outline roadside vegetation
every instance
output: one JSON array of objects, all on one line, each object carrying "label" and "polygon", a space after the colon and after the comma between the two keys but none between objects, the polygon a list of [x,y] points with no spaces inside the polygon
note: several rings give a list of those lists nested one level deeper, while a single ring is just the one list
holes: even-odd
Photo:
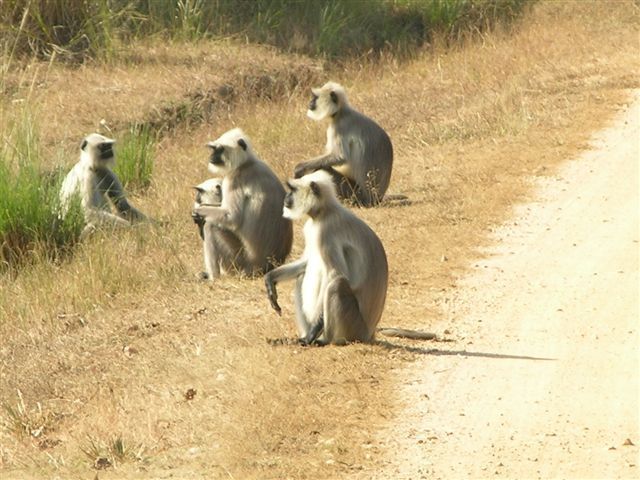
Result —
[{"label": "roadside vegetation", "polygon": [[58,193],[65,173],[59,169],[46,170],[42,168],[42,161],[36,121],[27,109],[17,110],[14,118],[7,121],[2,132],[3,138],[0,148],[0,275],[8,268],[19,266],[20,262],[34,254],[44,261],[55,260],[78,241],[84,219],[78,202],[71,207],[68,215],[63,220],[58,217],[59,206]]},{"label": "roadside vegetation", "polygon": [[[211,3],[230,8],[231,2],[126,2],[127,16],[114,7],[100,24],[100,11],[78,16],[79,24],[90,21],[109,32],[102,46],[71,31],[66,42],[53,37],[65,29],[41,33],[45,12],[33,9],[58,3],[30,1],[26,17],[23,2],[2,2],[3,52],[0,110],[0,231],[4,252],[9,225],[25,224],[33,240],[12,240],[10,245],[36,245],[21,266],[0,271],[0,470],[2,478],[119,478],[373,478],[395,441],[377,437],[381,427],[401,415],[394,402],[398,372],[418,355],[454,355],[474,342],[456,332],[455,284],[481,252],[489,231],[507,217],[513,204],[529,195],[532,175],[553,175],[555,166],[586,147],[590,133],[602,127],[627,98],[627,89],[638,88],[638,6],[633,2],[537,2],[523,10],[520,2],[386,2],[371,4],[396,9],[516,5],[517,22],[481,23],[481,27],[435,31],[408,56],[383,47],[370,58],[371,45],[331,62],[334,49],[319,53],[313,30],[302,32],[311,39],[277,48],[278,36],[260,40],[250,23],[226,24],[222,34],[203,20]],[[304,119],[309,88],[331,79],[344,84],[352,104],[382,124],[394,142],[395,160],[390,192],[408,195],[410,205],[356,211],[383,239],[390,265],[390,286],[382,325],[433,330],[451,342],[430,344],[398,340],[339,348],[301,348],[285,341],[278,348],[267,341],[293,338],[291,287],[282,285],[283,317],[272,314],[260,279],[225,277],[212,286],[195,280],[202,266],[202,245],[189,215],[195,185],[207,178],[205,142],[238,125],[252,138],[257,152],[283,180],[298,162],[321,152],[325,141],[323,126]],[[79,141],[92,130],[116,138],[121,171],[136,206],[161,222],[116,233],[100,232],[75,245],[72,223],[70,240],[49,241],[59,177],[77,160]],[[283,5],[277,0],[250,2],[242,14],[269,24],[277,22],[253,5]],[[74,245],[70,255],[44,256],[56,244]],[[307,2],[327,8],[348,8],[353,2]],[[77,2],[78,9],[91,5],[124,7],[122,2]],[[300,225],[295,226],[294,257],[302,251]],[[169,13],[151,11],[159,4],[175,6]],[[285,14],[279,23],[293,24]]]},{"label": "roadside vegetation", "polygon": [[[185,42],[228,36],[274,45],[282,50],[306,53],[327,59],[351,57],[386,51],[398,54],[415,52],[437,34],[449,41],[463,34],[478,34],[499,22],[508,23],[516,20],[530,0],[452,0],[448,1],[324,0],[311,2],[295,0],[220,1],[176,0],[167,2],[107,0],[86,1],[34,0],[29,2],[9,1],[0,4],[0,50],[2,62],[0,90],[11,94],[7,81],[12,70],[30,59],[48,59],[48,71],[54,61],[80,62],[89,60],[117,62],[124,59],[135,62],[136,56],[124,45],[147,37],[158,43],[164,38]],[[0,156],[4,208],[0,208],[0,264],[6,266],[34,253],[53,258],[77,243],[81,217],[75,214],[60,222],[55,193],[63,178],[63,167],[48,171],[43,170],[35,115],[30,113],[30,89],[19,128],[4,128],[5,143]],[[127,119],[112,132],[106,124],[98,123],[103,133],[120,137],[116,171],[127,189],[138,193],[150,186],[153,172],[154,147],[160,135],[176,125],[201,117],[202,122],[216,100],[228,101],[235,92],[228,84],[226,93],[193,92],[182,101],[170,103],[159,108],[161,114],[142,119]],[[244,90],[255,89],[257,95],[278,95],[278,81],[264,75],[245,78]],[[61,159],[68,153],[56,150],[53,155]],[[13,113],[0,105],[3,114],[10,118]]]},{"label": "roadside vegetation", "polygon": [[[68,169],[62,165],[46,162],[42,151],[35,114],[26,107],[7,114],[15,116],[7,119],[0,151],[0,272],[22,267],[28,261],[55,261],[70,253],[79,240],[84,223],[84,218],[78,197],[72,204],[66,217],[60,215],[59,192]],[[139,192],[149,187],[152,175],[155,138],[147,126],[133,126],[124,135],[118,150],[118,161],[115,169],[124,186],[130,191]]]},{"label": "roadside vegetation", "polygon": [[116,57],[123,42],[150,36],[159,36],[185,41],[230,36],[256,43],[271,44],[283,50],[333,58],[374,53],[390,50],[396,53],[408,53],[432,41],[436,33],[452,40],[468,33],[486,31],[498,23],[512,22],[533,0],[316,0],[311,2],[304,0],[171,0],[159,2],[154,0],[96,0],[92,1],[42,0],[24,1],[9,0],[0,4],[0,33],[4,39],[4,49],[18,55],[35,55],[47,58],[56,55],[75,61],[91,58],[110,59]]},{"label": "roadside vegetation", "polygon": [[116,146],[117,158],[117,162],[114,170],[126,189],[132,192],[139,192],[145,190],[150,186],[153,172],[155,153],[155,147],[157,140],[157,133],[153,132],[149,125],[134,124],[124,134],[122,138],[121,145]]}]

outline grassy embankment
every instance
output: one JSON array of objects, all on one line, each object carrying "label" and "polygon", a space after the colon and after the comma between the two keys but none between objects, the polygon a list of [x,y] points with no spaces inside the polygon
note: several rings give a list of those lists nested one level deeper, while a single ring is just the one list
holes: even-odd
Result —
[{"label": "grassy embankment", "polygon": [[[390,261],[392,278],[383,324],[453,331],[454,349],[463,349],[467,341],[457,336],[447,300],[456,280],[476,255],[488,229],[506,217],[513,202],[527,195],[530,176],[553,171],[553,166],[585,147],[589,133],[601,126],[625,97],[625,89],[638,87],[638,11],[632,4],[579,3],[539,3],[514,32],[492,31],[448,49],[439,44],[403,62],[389,55],[377,63],[353,61],[335,71],[306,58],[228,41],[191,44],[135,42],[121,54],[124,60],[75,66],[26,62],[3,79],[12,100],[26,98],[37,117],[43,159],[74,158],[78,139],[104,119],[118,130],[141,120],[168,127],[157,142],[151,186],[132,199],[140,208],[167,222],[162,228],[143,228],[115,235],[99,234],[75,247],[73,256],[62,262],[38,262],[0,279],[0,401],[4,407],[0,437],[0,467],[8,478],[88,476],[94,467],[107,466],[99,478],[181,478],[296,478],[339,477],[377,467],[384,457],[383,445],[375,436],[376,428],[399,414],[393,403],[394,373],[422,351],[409,342],[316,349],[270,346],[263,339],[293,336],[292,307],[284,303],[290,289],[282,288],[283,319],[270,312],[260,279],[225,278],[213,287],[193,280],[202,263],[200,245],[188,215],[193,195],[188,187],[206,177],[204,142],[232,126],[242,126],[281,178],[287,177],[295,163],[317,153],[325,142],[323,128],[304,119],[308,85],[334,79],[345,83],[353,104],[376,119],[391,133],[397,154],[391,191],[409,195],[412,206],[357,211],[382,236]],[[18,102],[7,101],[3,112],[13,112]],[[294,256],[301,250],[298,224]]]},{"label": "grassy embankment", "polygon": [[[0,208],[0,264],[11,267],[29,255],[54,259],[74,245],[79,237],[81,216],[75,215],[59,222],[56,195],[62,179],[59,171],[43,172],[35,101],[31,101],[38,74],[17,77],[10,74],[27,59],[48,59],[50,63],[35,66],[47,70],[56,62],[89,63],[97,61],[110,66],[138,63],[140,58],[123,47],[133,41],[145,40],[150,47],[164,40],[193,41],[222,36],[243,37],[253,42],[272,44],[282,49],[316,55],[329,59],[360,55],[373,59],[384,52],[407,56],[438,34],[452,42],[463,32],[482,32],[498,22],[509,21],[518,16],[527,4],[528,0],[421,2],[405,1],[392,3],[384,0],[317,1],[265,0],[239,4],[234,1],[205,2],[180,0],[169,2],[102,0],[87,2],[51,1],[7,2],[0,5],[0,92],[11,94],[16,85],[31,82],[29,89],[21,92],[24,98],[14,98],[14,102],[25,102],[24,112],[2,106],[4,142],[0,154],[0,189],[6,208]],[[97,119],[91,128],[121,139],[117,171],[128,189],[149,185],[153,169],[153,147],[157,139],[168,127],[207,119],[216,96],[213,92],[195,92],[180,104],[165,106],[157,118],[122,118],[121,124],[109,125]],[[248,77],[248,81],[260,95],[282,96],[282,87],[273,91],[269,77]],[[226,93],[247,94],[246,88],[238,88],[237,79]],[[304,84],[307,79],[293,76],[284,83]],[[68,152],[55,151],[56,156],[65,158]]]}]

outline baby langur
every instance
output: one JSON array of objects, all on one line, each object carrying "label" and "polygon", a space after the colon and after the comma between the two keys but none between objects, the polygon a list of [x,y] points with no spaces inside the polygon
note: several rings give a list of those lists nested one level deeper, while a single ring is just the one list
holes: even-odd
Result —
[{"label": "baby langur", "polygon": [[373,206],[382,201],[390,182],[393,160],[393,150],[391,141],[387,133],[373,120],[352,108],[348,102],[344,88],[337,83],[329,82],[322,87],[312,89],[312,97],[307,113],[308,117],[319,122],[327,118],[330,122],[326,133],[327,138],[325,154],[299,164],[295,168],[295,177],[299,178],[314,171],[322,169],[330,173],[337,188],[337,193],[341,198],[349,199],[362,206]]},{"label": "baby langur", "polygon": [[[202,205],[215,206],[221,206],[222,202],[222,179],[218,178],[211,178],[194,187],[196,191],[196,196],[194,204],[194,210]],[[194,214],[193,218],[199,229],[200,236],[203,241],[203,249],[205,270],[201,275],[201,279],[213,278],[207,270],[207,265],[211,264],[212,260],[207,258],[210,250],[207,246],[212,244],[216,241],[210,237],[216,235],[218,230],[214,228],[205,228],[205,221],[203,217]]]},{"label": "baby langur", "polygon": [[201,205],[194,208],[192,216],[197,224],[203,223],[206,275],[210,280],[219,277],[220,273],[233,270],[249,275],[266,272],[284,261],[291,248],[293,235],[291,220],[282,217],[282,206],[285,195],[283,186],[271,169],[255,155],[248,137],[239,129],[233,129],[207,145],[211,150],[209,165],[210,172],[222,178],[221,205]]},{"label": "baby langur", "polygon": [[61,213],[62,218],[68,213],[73,197],[79,194],[85,218],[86,225],[83,231],[83,236],[95,229],[98,225],[123,226],[130,225],[135,222],[147,220],[147,217],[128,202],[122,184],[112,169],[115,162],[115,156],[113,148],[115,141],[99,134],[93,133],[84,138],[81,144],[80,159],[67,175],[64,180],[60,191]]},{"label": "baby langur", "polygon": [[317,343],[322,344],[342,344],[355,341],[368,342],[372,340],[385,303],[388,280],[388,268],[386,255],[382,243],[372,229],[338,201],[331,175],[323,169],[286,183],[290,191],[285,198],[283,216],[293,219],[309,217],[304,226],[305,249],[302,258],[273,270],[265,275],[265,282],[269,299],[273,308],[280,313],[276,288],[277,283],[285,280],[296,279],[295,295],[296,323],[301,342],[305,344]]},{"label": "baby langur", "polygon": [[[202,205],[215,206],[221,206],[222,202],[222,179],[218,178],[211,178],[192,188],[196,189],[196,196],[193,209],[195,209]],[[198,216],[194,216],[194,222],[198,225],[200,237],[204,240],[204,218]]]}]

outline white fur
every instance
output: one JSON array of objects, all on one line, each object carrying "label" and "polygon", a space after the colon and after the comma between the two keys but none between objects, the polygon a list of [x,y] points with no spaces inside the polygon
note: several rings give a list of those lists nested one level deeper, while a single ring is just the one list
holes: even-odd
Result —
[{"label": "white fur", "polygon": [[323,201],[327,202],[331,201],[338,202],[335,187],[330,174],[323,170],[317,170],[298,179],[290,179],[289,184],[296,188],[294,195],[294,204],[292,209],[285,206],[283,209],[283,216],[288,219],[295,220],[302,218],[317,204],[317,199],[309,186],[313,181],[321,190]]},{"label": "white fur", "polygon": [[[250,275],[272,268],[272,262],[282,263],[290,249],[292,232],[290,222],[283,220],[279,215],[284,196],[284,190],[279,180],[266,164],[259,159],[254,152],[250,140],[241,129],[236,128],[226,132],[217,139],[207,144],[212,150],[209,162],[209,170],[221,178],[221,204],[195,206],[194,213],[204,218],[205,267],[211,281],[219,276],[218,267],[224,265]],[[240,255],[236,255],[237,248],[241,249]],[[208,239],[209,234],[215,235]],[[210,187],[201,185],[206,189]]]},{"label": "white fur", "polygon": [[81,160],[74,166],[64,179],[60,193],[60,201],[61,209],[60,216],[63,217],[67,214],[74,196],[79,194],[81,203],[86,215],[91,208],[96,208],[105,209],[107,205],[106,201],[99,193],[95,187],[91,164]]},{"label": "white fur", "polygon": [[[346,93],[344,89],[340,84],[333,82],[328,82],[320,88],[313,88],[312,93],[317,96],[316,105],[315,110],[307,109],[307,116],[316,121],[320,121],[335,114],[339,110],[348,104]],[[338,105],[332,101],[330,95],[333,91],[338,97]]]},{"label": "white fur", "polygon": [[85,212],[85,216],[90,216],[92,207],[102,210],[109,210],[109,205],[106,199],[97,191],[95,178],[91,170],[102,165],[111,167],[115,162],[115,157],[104,160],[100,160],[97,145],[101,143],[115,143],[115,140],[108,138],[96,133],[93,133],[84,138],[87,144],[80,154],[80,159],[67,175],[63,182],[60,193],[61,211],[60,213],[63,218],[67,213],[74,195],[80,195],[82,206]]},{"label": "white fur", "polygon": [[218,175],[223,176],[227,174],[228,173],[228,169],[221,166],[214,165],[210,163],[209,162],[208,168],[209,172],[214,175]]},{"label": "white fur", "polygon": [[[305,273],[302,280],[301,290],[302,308],[306,318],[311,319],[318,318],[322,311],[324,299],[322,293],[326,290],[329,276],[326,263],[324,261],[321,254],[320,237],[320,230],[318,225],[312,219],[308,219],[303,228],[305,243],[305,247],[303,256],[307,262]],[[304,336],[308,328],[304,331],[299,331],[300,338]]]},{"label": "white fur", "polygon": [[196,208],[203,204],[207,205],[220,206],[222,202],[222,186],[223,180],[219,178],[211,178],[194,187],[194,188],[200,192],[200,203],[194,201],[194,208]]},{"label": "white fur", "polygon": [[96,133],[93,133],[84,138],[87,143],[81,151],[79,160],[64,179],[59,195],[60,201],[60,211],[59,215],[62,219],[68,212],[74,195],[80,195],[86,225],[82,235],[86,235],[95,229],[97,225],[125,226],[131,224],[127,220],[111,213],[111,206],[108,200],[97,189],[98,180],[93,169],[100,167],[111,167],[115,162],[115,156],[105,159],[99,157],[98,145],[102,143],[115,144],[115,140],[108,138]]},{"label": "white fur", "polygon": [[238,128],[233,129],[229,130],[223,134],[216,140],[212,143],[219,145],[233,147],[237,147],[238,141],[243,138],[248,145],[249,141],[242,129]]},{"label": "white fur", "polygon": [[[216,165],[209,163],[208,168],[211,173],[217,176],[224,176],[242,164],[248,156],[255,156],[249,139],[240,128],[235,128],[226,132],[216,140],[208,142],[207,146],[213,149],[220,146],[226,147],[223,155],[224,165]],[[246,151],[237,144],[242,139],[247,146]]]},{"label": "white fur", "polygon": [[[321,254],[320,235],[320,225],[310,217],[305,223],[304,228],[305,248],[303,256],[306,260],[307,264],[302,282],[301,291],[303,310],[307,318],[318,318],[323,308],[324,295],[320,294],[326,290],[329,278],[327,266]],[[323,202],[337,202],[335,187],[330,174],[323,170],[319,170],[295,180],[290,180],[290,184],[298,189],[294,196],[294,205],[299,204],[292,212],[298,218],[308,214],[309,210],[318,204],[318,199],[312,191],[310,186],[313,181],[320,190],[320,194]]]},{"label": "white fur", "polygon": [[[285,201],[291,208],[284,208],[284,215],[290,218],[299,218],[305,214],[309,217],[304,226],[305,250],[300,259],[281,266],[265,275],[265,282],[272,306],[278,311],[276,284],[286,280],[296,280],[296,327],[303,342],[314,342],[342,344],[353,341],[371,341],[384,306],[388,281],[388,266],[384,249],[378,237],[365,223],[338,202],[331,175],[322,169],[288,182],[291,190]],[[353,307],[357,301],[357,312]]]},{"label": "white fur", "polygon": [[[193,188],[200,192],[200,203],[197,198],[194,202],[194,210],[202,205],[221,206],[223,195],[222,197],[223,179],[219,178],[209,178]],[[203,249],[204,267],[209,279],[217,278],[221,273],[225,273],[223,269],[213,259],[213,252],[211,246],[211,236],[212,234],[210,226],[205,225],[203,229]]]},{"label": "white fur", "polygon": [[87,145],[84,150],[81,150],[80,158],[80,162],[91,168],[102,166],[108,166],[112,168],[115,163],[115,156],[110,159],[103,160],[99,158],[98,154],[97,145],[103,143],[108,143],[115,144],[115,140],[96,133],[92,133],[85,138]]}]

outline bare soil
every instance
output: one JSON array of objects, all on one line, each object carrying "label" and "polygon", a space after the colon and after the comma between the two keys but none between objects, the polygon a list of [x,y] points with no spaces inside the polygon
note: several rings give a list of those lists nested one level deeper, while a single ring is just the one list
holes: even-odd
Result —
[{"label": "bare soil", "polygon": [[380,436],[386,444],[386,465],[376,478],[638,478],[639,410],[639,229],[640,93],[636,91],[631,105],[626,108],[612,126],[594,137],[591,150],[564,165],[556,174],[539,181],[536,200],[516,207],[513,218],[494,232],[494,243],[448,300],[448,327],[459,341],[450,348],[445,344],[423,349],[424,355],[400,374],[402,387],[397,398],[405,407],[403,413]]}]

